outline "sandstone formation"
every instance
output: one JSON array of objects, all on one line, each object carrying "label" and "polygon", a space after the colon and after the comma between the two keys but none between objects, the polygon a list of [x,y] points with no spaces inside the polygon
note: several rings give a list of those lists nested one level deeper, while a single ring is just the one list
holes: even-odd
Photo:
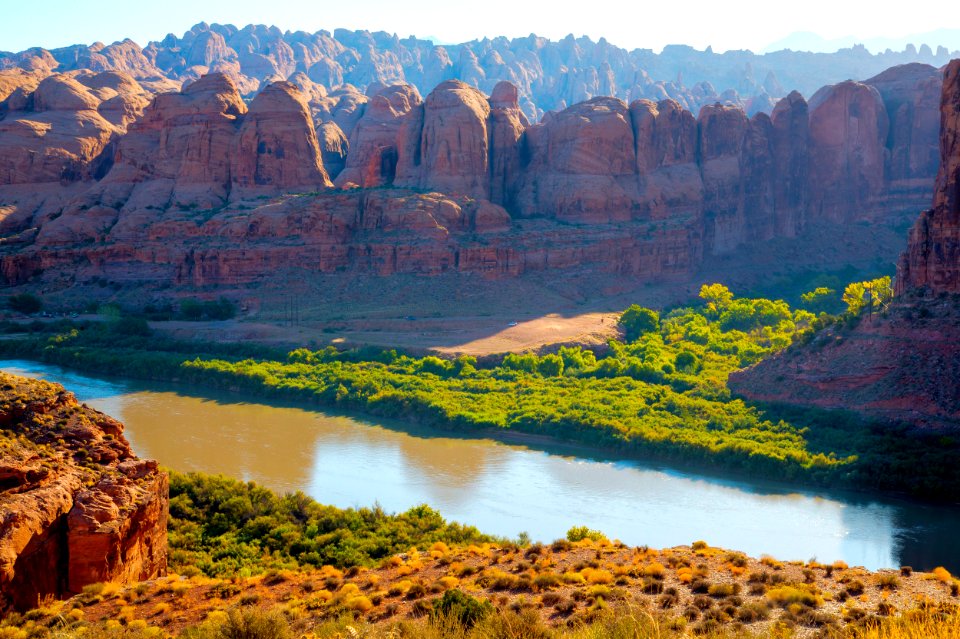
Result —
[{"label": "sandstone formation", "polygon": [[912,289],[924,288],[933,293],[960,293],[960,60],[952,62],[945,71],[940,109],[940,167],[936,182],[932,209],[923,212],[910,231],[907,248],[898,265],[897,292],[903,293]]},{"label": "sandstone formation", "polygon": [[349,152],[343,169],[335,183],[340,188],[347,186],[374,187],[392,184],[396,177],[401,149],[409,159],[416,153],[419,142],[409,131],[417,131],[422,127],[421,97],[411,85],[396,85],[381,90],[373,96],[365,106],[362,116],[351,129],[349,136]]},{"label": "sandstone formation", "polygon": [[[799,344],[744,371],[730,375],[729,388],[747,399],[859,411],[874,418],[903,422],[919,427],[960,428],[960,307],[952,294],[960,293],[960,101],[960,60],[952,62],[945,70],[940,107],[939,171],[934,189],[933,208],[923,212],[910,231],[907,250],[901,256],[896,279],[896,296],[891,308],[883,314],[862,316],[854,329],[831,328],[815,336],[813,344]],[[898,69],[880,76],[889,104],[918,104],[904,97],[902,79],[910,74]],[[894,153],[891,158],[901,158],[892,170],[900,180],[910,180],[910,172],[922,165],[912,161],[925,156],[925,151]],[[898,117],[908,119],[893,136],[924,127],[917,113],[897,106]],[[860,87],[848,87],[853,94],[867,95]],[[920,103],[926,100],[924,91],[919,93]]]},{"label": "sandstone formation", "polygon": [[849,220],[870,204],[872,198],[879,194],[884,184],[885,148],[889,124],[885,107],[878,91],[869,85],[849,81],[822,88],[809,101],[810,120],[809,124],[811,193],[812,205],[819,216],[838,222]]},{"label": "sandstone formation", "polygon": [[[910,101],[910,136],[889,136],[885,106],[878,88],[853,82],[822,89],[811,106],[795,91],[778,103],[770,116],[719,102],[705,106],[697,117],[673,99],[624,101],[600,96],[529,123],[521,108],[517,86],[501,81],[489,97],[460,80],[443,81],[423,101],[413,85],[370,82],[366,96],[351,88],[326,93],[300,71],[296,84],[282,80],[266,84],[248,104],[226,73],[205,74],[178,91],[158,95],[144,108],[148,95],[131,77],[112,72],[52,74],[24,97],[32,118],[57,108],[64,118],[100,117],[109,133],[71,163],[72,171],[41,171],[17,158],[37,158],[36,141],[9,155],[6,185],[0,183],[0,270],[8,282],[20,284],[47,276],[80,283],[98,278],[200,285],[239,284],[282,268],[424,273],[472,270],[491,276],[513,276],[541,268],[590,266],[647,279],[693,273],[706,254],[730,253],[745,245],[853,220],[880,220],[914,202],[913,187],[932,166],[921,161],[895,173],[891,157],[922,158],[926,152],[928,69],[892,70],[877,79],[892,105]],[[397,201],[389,207],[404,223],[380,223],[381,198],[370,189],[390,189]],[[221,222],[249,218],[248,232],[225,244]],[[265,214],[286,220],[287,234],[260,234]],[[303,210],[321,211],[328,224],[302,229]],[[216,268],[197,267],[196,259],[211,260],[211,246],[237,257],[216,258]],[[220,48],[218,38],[205,38],[197,57]],[[463,214],[432,213],[440,201]],[[474,249],[481,235],[486,248],[479,260]]]},{"label": "sandstone formation", "polygon": [[498,83],[505,80],[518,88],[518,103],[528,118],[537,121],[543,114],[600,96],[617,97],[625,101],[672,99],[696,114],[702,106],[719,101],[741,106],[749,116],[768,111],[792,89],[809,96],[820,87],[850,78],[868,78],[896,65],[922,63],[939,68],[950,59],[947,49],[912,48],[873,55],[861,46],[826,54],[783,51],[761,55],[740,51],[719,54],[679,45],[666,46],[660,54],[644,48],[627,51],[604,40],[568,36],[556,42],[536,35],[511,39],[500,37],[438,47],[428,39],[402,38],[384,32],[350,31],[287,32],[265,25],[198,24],[179,36],[171,34],[142,48],[130,40],[108,44],[76,45],[50,50],[35,48],[19,52],[0,52],[0,70],[19,69],[38,73],[113,70],[127,73],[146,86],[168,81],[180,85],[212,72],[225,73],[246,97],[272,81],[288,79],[309,94],[298,75],[330,93],[346,85],[365,88],[375,83],[385,86],[409,82],[424,96],[443,81],[458,79],[489,95]]},{"label": "sandstone formation", "polygon": [[168,479],[153,460],[139,460],[130,449],[121,424],[103,414],[81,405],[58,385],[0,374],[0,610],[32,608],[47,595],[58,597],[79,593],[86,584],[109,581],[135,582],[163,575],[166,569],[168,499]]},{"label": "sandstone formation", "polygon": [[295,86],[286,82],[277,82],[269,85],[253,100],[235,139],[231,155],[231,176],[234,194],[246,193],[273,194],[282,188],[321,189],[332,185],[323,167],[319,143],[305,99]]},{"label": "sandstone formation", "polygon": [[30,94],[14,92],[6,99],[7,110],[0,122],[0,184],[27,184],[57,182],[66,183],[89,178],[96,172],[94,163],[111,141],[123,133],[127,124],[140,114],[146,101],[142,88],[128,76],[111,72],[98,75],[48,75]]}]

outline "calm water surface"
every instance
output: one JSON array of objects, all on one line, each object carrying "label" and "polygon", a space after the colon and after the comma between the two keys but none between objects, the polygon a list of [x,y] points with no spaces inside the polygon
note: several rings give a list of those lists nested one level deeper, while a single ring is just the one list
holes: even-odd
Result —
[{"label": "calm water surface", "polygon": [[535,539],[549,541],[563,536],[572,525],[586,525],[632,545],[673,546],[703,539],[714,545],[786,559],[841,560],[873,569],[906,565],[925,570],[940,565],[960,572],[960,507],[920,505],[866,494],[821,494],[775,485],[722,480],[633,461],[599,460],[474,439],[466,439],[314,411],[240,401],[238,396],[205,391],[197,397],[181,386],[102,379],[35,362],[5,360],[0,365],[7,372],[59,382],[90,405],[122,421],[136,453],[177,470],[219,473],[264,484],[279,491],[301,490],[320,501],[342,507],[380,505],[389,511],[401,511],[423,502],[432,505],[447,518],[473,524],[485,532],[512,537],[525,530]]}]

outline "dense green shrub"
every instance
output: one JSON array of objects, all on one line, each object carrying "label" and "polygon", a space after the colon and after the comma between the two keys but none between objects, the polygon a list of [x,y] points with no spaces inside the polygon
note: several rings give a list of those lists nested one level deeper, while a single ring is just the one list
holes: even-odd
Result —
[{"label": "dense green shrub", "polygon": [[180,570],[192,565],[209,576],[261,573],[269,569],[330,565],[341,567],[375,564],[384,558],[415,546],[426,547],[437,541],[461,544],[493,540],[473,527],[447,522],[435,511],[424,505],[393,516],[379,508],[341,509],[320,504],[300,492],[280,496],[261,486],[220,476],[171,472],[169,537],[171,570]]},{"label": "dense green shrub", "polygon": [[236,314],[236,307],[232,302],[224,298],[220,298],[216,300],[207,301],[188,298],[180,301],[178,317],[181,319],[191,321],[214,320],[224,320],[233,318]]},{"label": "dense green shrub", "polygon": [[452,621],[465,628],[470,628],[493,612],[493,607],[488,600],[480,600],[465,593],[458,589],[453,589],[445,592],[442,597],[434,602],[432,618],[443,623]]},{"label": "dense green shrub", "polygon": [[627,341],[634,341],[641,335],[659,330],[660,320],[658,313],[650,309],[633,304],[620,316],[619,323],[624,329]]}]

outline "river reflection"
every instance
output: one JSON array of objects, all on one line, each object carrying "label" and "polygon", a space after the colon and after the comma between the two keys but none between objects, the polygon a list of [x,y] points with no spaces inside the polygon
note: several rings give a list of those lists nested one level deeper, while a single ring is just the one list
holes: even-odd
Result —
[{"label": "river reflection", "polygon": [[955,531],[960,530],[960,508],[922,505],[857,493],[823,495],[767,484],[722,480],[629,461],[596,460],[476,439],[464,439],[295,408],[237,401],[237,396],[206,393],[199,398],[173,386],[100,379],[28,361],[0,361],[3,371],[60,382],[84,401],[126,423],[126,434],[137,453],[180,471],[197,470],[256,481],[279,491],[301,490],[322,502],[344,507],[380,504],[388,511],[399,511],[428,502],[448,518],[472,524],[489,533],[513,536],[524,530],[537,540],[558,539],[572,525],[587,525],[632,545],[673,546],[699,539],[756,556],[768,554],[784,559],[841,560],[873,569],[907,564],[921,570],[940,565],[960,571],[960,549],[955,542]]}]

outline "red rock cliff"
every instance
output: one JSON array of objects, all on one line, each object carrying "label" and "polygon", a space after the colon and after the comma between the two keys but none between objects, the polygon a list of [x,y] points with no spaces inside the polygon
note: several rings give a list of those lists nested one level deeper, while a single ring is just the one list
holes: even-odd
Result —
[{"label": "red rock cliff", "polygon": [[941,101],[940,166],[935,189],[932,209],[923,212],[909,233],[908,246],[899,263],[896,287],[898,294],[914,289],[923,287],[934,293],[960,293],[960,60],[954,60],[945,70]]},{"label": "red rock cliff", "polygon": [[0,610],[33,607],[46,595],[59,597],[79,592],[87,584],[106,581],[131,582],[157,577],[166,571],[168,499],[168,479],[154,461],[137,459],[123,435],[123,426],[109,417],[76,402],[73,396],[58,385],[0,373]]}]

